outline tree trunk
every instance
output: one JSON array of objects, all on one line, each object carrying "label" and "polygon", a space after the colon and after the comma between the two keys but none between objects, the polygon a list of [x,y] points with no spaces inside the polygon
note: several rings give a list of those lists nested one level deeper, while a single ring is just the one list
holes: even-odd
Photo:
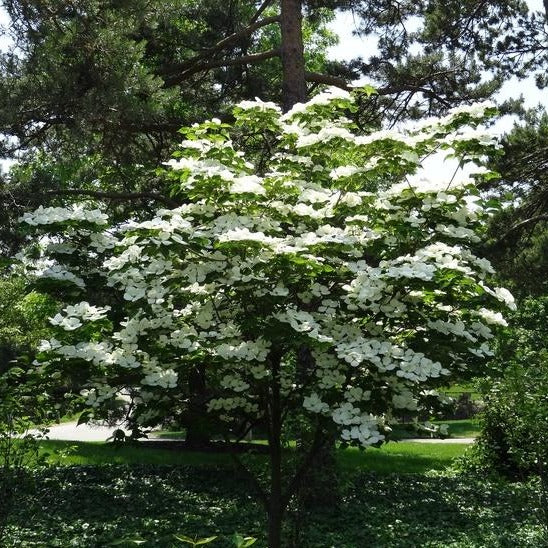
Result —
[{"label": "tree trunk", "polygon": [[206,394],[207,388],[205,374],[205,364],[200,364],[196,368],[191,370],[188,381],[189,391],[189,403],[186,418],[186,443],[191,446],[196,447],[204,447],[208,445],[210,441],[210,433],[206,402]]},{"label": "tree trunk", "polygon": [[271,474],[270,497],[268,511],[268,544],[269,548],[281,548],[281,540],[283,513],[285,509],[283,504],[282,485],[281,452],[281,443],[277,448],[271,449]]},{"label": "tree trunk", "polygon": [[[280,23],[281,31],[282,90],[283,111],[289,111],[296,103],[307,101],[307,95],[302,28],[302,0],[281,0],[281,18]],[[312,508],[325,505],[327,493],[331,502],[338,502],[338,485],[334,454],[335,446],[335,438],[333,434],[326,431],[324,436],[329,437],[329,442],[321,446],[318,456],[317,462],[321,469],[311,473],[307,477],[305,495],[301,500],[307,508]],[[315,367],[309,349],[305,347],[300,350],[297,357],[297,377],[305,377]],[[299,449],[303,457],[309,449],[310,440],[306,440],[304,432],[298,441]]]},{"label": "tree trunk", "polygon": [[282,417],[280,383],[281,355],[274,353],[270,355],[272,375],[272,381],[270,391],[268,419],[268,436],[271,474],[270,483],[270,496],[268,506],[268,548],[281,548],[281,542],[282,520],[285,507],[283,496],[282,453],[281,435],[282,431]]},{"label": "tree trunk", "polygon": [[301,0],[281,0],[281,17],[280,21],[281,33],[282,88],[282,99],[284,112],[290,110],[294,104],[306,101],[307,93],[305,75],[304,48],[302,34],[302,21]]}]

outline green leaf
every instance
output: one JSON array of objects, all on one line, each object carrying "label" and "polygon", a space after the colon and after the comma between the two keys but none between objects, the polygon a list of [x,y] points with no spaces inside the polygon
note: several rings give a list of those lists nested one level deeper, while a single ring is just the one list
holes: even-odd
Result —
[{"label": "green leaf", "polygon": [[77,427],[78,426],[82,424],[85,424],[90,421],[93,417],[93,412],[88,410],[82,412],[78,419],[77,423]]},{"label": "green leaf", "polygon": [[205,538],[198,539],[196,540],[184,535],[174,535],[175,538],[180,541],[191,545],[194,546],[202,545],[210,543],[217,539],[217,536],[213,536]]},{"label": "green leaf", "polygon": [[217,539],[217,536],[210,536],[212,537],[202,538],[195,542],[195,545],[202,545],[210,543]]},{"label": "green leaf", "polygon": [[146,543],[147,541],[143,539],[139,538],[132,539],[130,538],[125,538],[113,542],[109,545],[113,546],[117,546],[129,544],[134,544],[138,545]]},{"label": "green leaf", "polygon": [[360,86],[359,91],[360,91],[364,93],[369,97],[369,96],[378,94],[378,92],[376,88],[375,87],[368,84],[364,84],[366,85]]},{"label": "green leaf", "polygon": [[249,537],[244,537],[238,533],[234,533],[234,534],[231,538],[232,541],[237,548],[246,548],[250,546],[256,542],[257,540],[256,538],[248,536]]}]

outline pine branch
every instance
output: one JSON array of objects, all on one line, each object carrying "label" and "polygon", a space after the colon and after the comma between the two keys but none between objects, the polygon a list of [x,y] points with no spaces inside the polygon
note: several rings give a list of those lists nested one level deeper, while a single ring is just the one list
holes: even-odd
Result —
[{"label": "pine branch", "polygon": [[264,0],[264,1],[261,6],[257,9],[257,11],[254,15],[250,21],[250,25],[255,23],[264,11],[267,8],[272,4],[273,0]]},{"label": "pine branch", "polygon": [[324,84],[333,86],[338,87],[344,90],[349,91],[353,88],[342,78],[330,75],[313,72],[306,72],[305,75],[306,81],[320,84]]},{"label": "pine branch", "polygon": [[258,53],[251,54],[235,58],[213,61],[205,61],[193,67],[191,67],[179,74],[164,79],[164,83],[165,87],[170,87],[178,84],[193,75],[200,72],[207,71],[211,69],[229,66],[234,66],[246,64],[255,64],[267,59],[280,56],[279,48]]},{"label": "pine branch", "polygon": [[534,216],[524,220],[518,223],[513,226],[508,230],[499,238],[499,242],[504,240],[513,233],[532,223],[535,224],[539,222],[544,220],[548,220],[548,214],[543,214]]},{"label": "pine branch", "polygon": [[224,65],[210,66],[216,61],[211,61],[214,54],[219,52],[237,42],[242,38],[250,35],[257,30],[263,27],[280,21],[280,16],[271,16],[258,21],[253,21],[247,26],[221,40],[211,47],[203,51],[199,54],[177,65],[169,67],[169,72],[173,75],[165,77],[165,86],[169,87],[172,85],[176,85],[185,79],[188,75]]}]

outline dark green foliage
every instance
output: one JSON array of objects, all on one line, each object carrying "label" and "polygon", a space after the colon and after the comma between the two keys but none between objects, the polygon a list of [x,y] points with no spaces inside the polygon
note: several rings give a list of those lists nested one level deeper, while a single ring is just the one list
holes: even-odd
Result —
[{"label": "dark green foliage", "polygon": [[26,285],[26,280],[18,275],[7,278],[0,277],[0,375],[13,365],[12,361],[24,354],[31,353],[40,340],[49,336],[49,325],[46,319],[57,311],[57,305],[53,299],[45,295],[35,292],[28,292]]},{"label": "dark green foliage", "polygon": [[477,446],[472,450],[469,461],[470,467],[495,472],[514,479],[522,479],[535,474],[545,478],[548,468],[548,350],[547,346],[548,332],[546,321],[548,314],[548,297],[526,299],[514,316],[512,325],[500,336],[498,354],[495,363],[502,371],[502,375],[484,381],[485,409],[481,418],[481,433]]},{"label": "dark green foliage", "polygon": [[499,157],[491,168],[500,173],[501,178],[490,183],[488,190],[505,199],[508,206],[497,213],[490,226],[489,235],[490,240],[485,251],[490,257],[505,282],[517,296],[542,295],[546,293],[548,285],[548,115],[544,110],[535,109],[526,113],[523,123],[515,127],[502,141],[505,154]]},{"label": "dark green foliage", "polygon": [[32,476],[30,468],[42,462],[44,457],[40,455],[38,441],[44,433],[43,431],[29,432],[30,428],[46,420],[48,412],[46,405],[47,399],[31,381],[26,384],[25,373],[21,368],[13,368],[6,372],[0,372],[0,544],[1,546],[5,527],[13,509],[19,505],[25,489],[32,485]]},{"label": "dark green foliage", "polygon": [[[261,508],[251,500],[251,486],[239,474],[227,474],[225,469],[160,466],[140,466],[132,467],[106,466],[54,468],[36,471],[36,489],[28,494],[12,519],[4,546],[8,548],[36,544],[51,547],[101,547],[121,538],[142,538],[148,541],[144,546],[171,546],[173,533],[199,537],[220,536],[211,546],[231,546],[230,536],[237,530],[258,538],[257,547],[265,547],[265,517]],[[290,517],[286,528],[284,546],[310,548],[407,547],[411,546],[477,548],[481,546],[518,547],[539,547],[543,545],[543,529],[539,519],[535,484],[508,484],[453,477],[398,476],[361,473],[353,477],[346,487],[340,509],[328,507],[309,516],[303,516],[298,529]]]}]

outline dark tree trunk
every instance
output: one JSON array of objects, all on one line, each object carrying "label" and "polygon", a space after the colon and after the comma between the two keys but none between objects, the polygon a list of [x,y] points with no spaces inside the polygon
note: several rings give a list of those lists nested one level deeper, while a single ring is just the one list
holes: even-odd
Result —
[{"label": "dark tree trunk", "polygon": [[281,355],[275,353],[270,356],[272,375],[272,381],[270,390],[268,418],[268,436],[271,474],[270,485],[270,495],[268,503],[268,548],[281,548],[281,540],[282,522],[285,505],[283,498],[282,449],[281,439],[282,429],[282,416],[280,386]]},{"label": "dark tree trunk", "polygon": [[188,381],[189,391],[189,402],[186,420],[186,430],[187,428],[186,440],[187,444],[194,447],[203,447],[208,445],[210,441],[210,434],[208,426],[208,419],[206,403],[206,394],[207,388],[205,374],[205,365],[201,364],[191,370]]},{"label": "dark tree trunk", "polygon": [[[288,111],[295,103],[306,102],[307,96],[302,29],[302,0],[281,0],[281,54],[283,75],[282,90],[283,110]],[[318,457],[318,462],[322,469],[315,473],[311,473],[307,478],[306,495],[302,500],[308,508],[325,505],[326,486],[332,501],[337,499],[337,486],[334,454],[335,444],[335,436],[331,433],[325,432],[325,436],[330,438],[328,443],[322,445]],[[306,377],[314,367],[313,359],[308,348],[302,348],[299,352],[297,358],[297,377]],[[306,440],[304,432],[298,443],[301,455],[305,455],[309,448],[310,440]]]},{"label": "dark tree trunk", "polygon": [[288,111],[294,104],[306,101],[307,93],[305,76],[304,49],[302,34],[302,21],[301,0],[281,0],[281,18],[280,22],[281,32],[282,87],[282,98],[284,111]]}]

